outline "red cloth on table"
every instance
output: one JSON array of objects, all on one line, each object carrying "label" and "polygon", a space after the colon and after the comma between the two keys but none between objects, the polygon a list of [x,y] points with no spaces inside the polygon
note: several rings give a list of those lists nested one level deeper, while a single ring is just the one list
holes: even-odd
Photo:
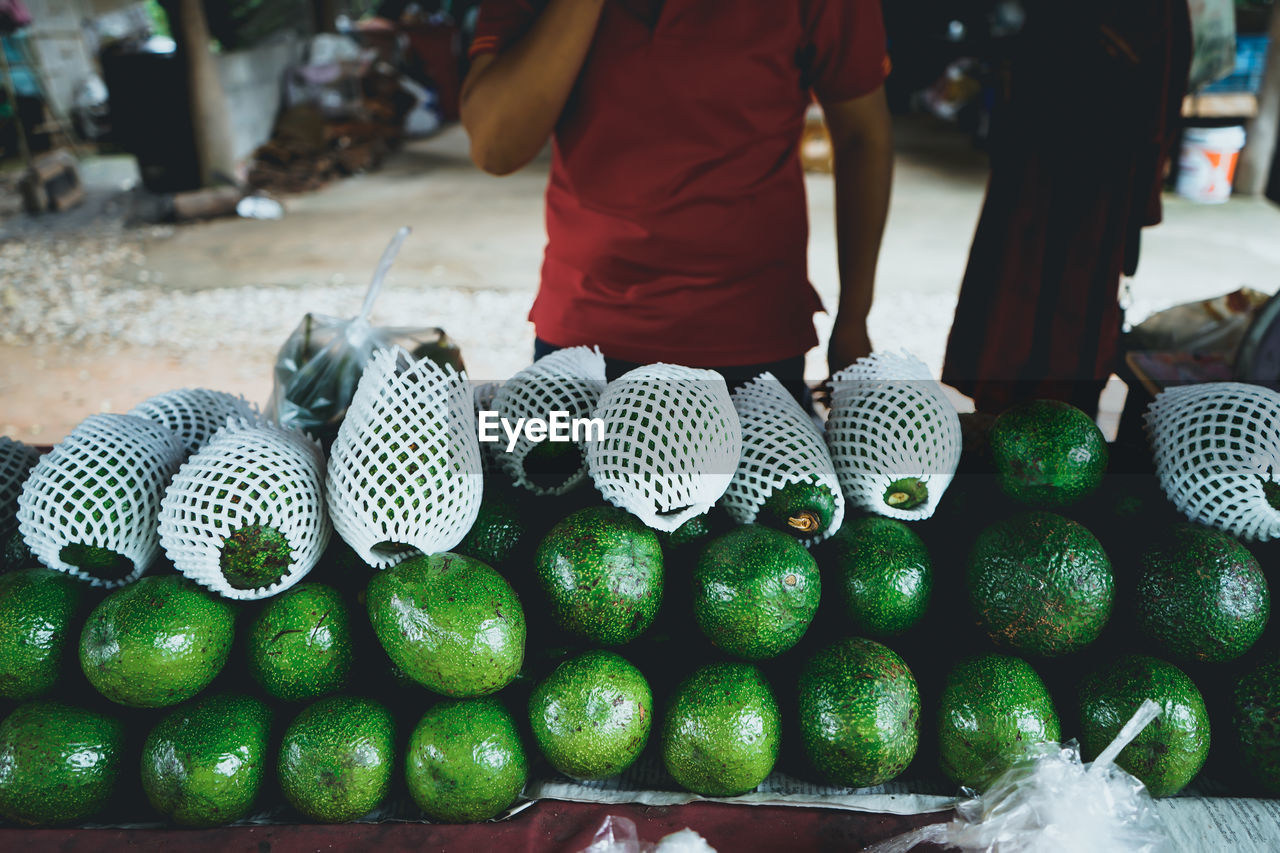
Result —
[{"label": "red cloth on table", "polygon": [[989,187],[965,274],[946,353],[942,380],[975,398],[978,411],[999,412],[1017,400],[1040,397],[1063,399],[1089,411],[1096,408],[1098,393],[1115,366],[1122,318],[1117,296],[1121,274],[1135,271],[1141,227],[1159,222],[1162,175],[1176,131],[1190,60],[1190,28],[1185,0],[1148,0],[1117,4],[1104,0],[1086,0],[1068,4],[1041,3],[1030,7],[1022,50],[1012,65],[1008,106],[996,115]]},{"label": "red cloth on table", "polygon": [[[814,94],[823,102],[839,102],[869,93],[881,85],[888,69],[879,0],[818,0],[743,4],[722,0],[665,0],[654,21],[652,4],[607,2],[590,51],[553,137],[553,160],[546,198],[547,243],[539,293],[530,314],[539,338],[558,346],[599,344],[608,357],[631,362],[671,361],[693,366],[725,366],[781,360],[801,354],[817,343],[811,315],[822,308],[807,272],[808,223],[802,169],[797,153],[805,112]],[[501,51],[529,29],[546,1],[488,0],[482,4],[471,55]]]}]

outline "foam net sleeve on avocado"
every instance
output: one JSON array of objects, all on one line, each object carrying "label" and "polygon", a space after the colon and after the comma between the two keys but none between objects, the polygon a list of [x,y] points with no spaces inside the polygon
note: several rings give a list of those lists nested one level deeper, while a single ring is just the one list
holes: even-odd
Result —
[{"label": "foam net sleeve on avocado", "polygon": [[1191,520],[1251,541],[1268,541],[1280,535],[1280,397],[1280,392],[1261,386],[1232,382],[1218,382],[1175,387],[1162,392],[1150,405],[1145,417],[1159,481],[1169,500]]},{"label": "foam net sleeve on avocado", "polygon": [[147,418],[172,430],[183,440],[187,453],[196,453],[232,417],[255,421],[260,417],[257,407],[242,397],[219,391],[201,388],[172,390],[153,396],[134,407],[129,414]]},{"label": "foam net sleeve on avocado", "polygon": [[[551,412],[566,412],[571,420],[589,417],[596,407],[606,384],[604,359],[598,348],[574,347],[552,352],[519,372],[497,390],[492,404],[500,417],[513,424],[528,418],[547,418]],[[584,457],[575,471],[565,471],[562,482],[547,485],[532,479],[526,465],[531,451],[540,445],[522,431],[510,453],[503,447],[495,447],[498,464],[517,485],[544,496],[564,494],[584,481],[587,475],[587,465]]]},{"label": "foam net sleeve on avocado", "polygon": [[686,521],[705,512],[723,495],[733,476],[741,451],[741,425],[724,379],[718,372],[659,363],[634,369],[608,384],[593,415],[604,423],[604,438],[585,443],[589,474],[606,501],[630,512],[653,529],[670,533]]},{"label": "foam net sleeve on avocado", "polygon": [[[287,589],[303,578],[318,562],[330,538],[331,531],[323,494],[324,458],[318,442],[299,431],[234,418],[201,449],[183,464],[165,492],[159,519],[159,536],[165,552],[180,573],[227,598],[247,600],[266,598]],[[270,526],[288,542],[288,562],[281,575],[257,588],[238,588],[229,582],[220,559],[228,536],[249,526]]]},{"label": "foam net sleeve on avocado", "polygon": [[910,353],[879,352],[859,360],[832,376],[831,409],[826,426],[827,446],[845,498],[852,506],[904,521],[922,520],[931,517],[958,467],[963,441],[958,413],[924,364]]},{"label": "foam net sleeve on avocado", "polygon": [[327,491],[333,528],[368,565],[385,569],[415,555],[449,551],[463,539],[478,515],[482,496],[483,476],[472,392],[465,373],[435,363],[429,358],[416,359],[398,347],[375,353],[358,386],[330,454],[327,475]]},{"label": "foam net sleeve on avocado", "polygon": [[830,523],[800,540],[808,546],[824,540],[841,527],[844,515],[844,499],[836,473],[821,434],[815,429],[814,422],[782,384],[770,373],[766,372],[733,391],[732,397],[742,428],[742,452],[733,477],[721,502],[729,515],[739,524],[752,524],[770,495],[791,483],[812,483],[825,486],[835,499],[835,512]]},{"label": "foam net sleeve on avocado", "polygon": [[17,503],[25,481],[38,461],[40,455],[36,449],[24,443],[5,436],[0,436],[0,534],[8,533],[15,518]]},{"label": "foam net sleeve on avocado", "polygon": [[[96,414],[84,420],[37,463],[25,483],[19,501],[18,519],[22,536],[35,555],[48,567],[67,572],[96,586],[113,588],[137,580],[160,552],[156,523],[165,487],[183,459],[185,447],[176,433],[145,418],[121,414]],[[63,559],[64,548],[75,545],[104,550],[126,558],[132,565],[121,577],[100,578]]]}]

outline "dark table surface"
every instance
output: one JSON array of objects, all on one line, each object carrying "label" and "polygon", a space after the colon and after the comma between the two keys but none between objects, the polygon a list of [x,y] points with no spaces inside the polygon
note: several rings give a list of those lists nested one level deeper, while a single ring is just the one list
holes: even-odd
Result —
[{"label": "dark table surface", "polygon": [[[0,830],[0,849],[78,851],[180,851],[184,853],[222,853],[229,850],[257,853],[295,853],[336,850],[367,850],[379,853],[458,853],[489,850],[511,853],[574,853],[588,846],[607,815],[623,816],[635,821],[640,839],[651,842],[689,826],[700,834],[720,853],[764,851],[853,853],[868,844],[932,822],[949,819],[950,813],[904,816],[863,813],[823,808],[755,806],[703,803],[669,807],[591,804],[543,801],[502,822],[468,825],[438,825],[405,823],[234,827],[203,830],[157,829],[153,830],[83,829]],[[942,849],[931,845],[916,848],[923,853]]]}]

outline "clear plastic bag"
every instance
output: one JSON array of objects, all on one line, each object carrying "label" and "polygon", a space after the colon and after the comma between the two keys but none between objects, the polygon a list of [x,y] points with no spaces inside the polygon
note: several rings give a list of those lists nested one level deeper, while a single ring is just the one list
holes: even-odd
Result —
[{"label": "clear plastic bag", "polygon": [[374,352],[399,346],[416,358],[427,358],[442,366],[449,365],[461,374],[464,369],[459,349],[441,328],[373,327],[369,320],[374,303],[395,258],[410,229],[403,226],[393,238],[382,256],[358,315],[350,320],[308,313],[277,354],[272,395],[267,405],[267,416],[281,426],[304,430],[320,440],[326,449],[332,444],[363,372]]},{"label": "clear plastic bag", "polygon": [[668,835],[655,844],[640,839],[635,822],[625,817],[610,815],[605,817],[588,847],[582,849],[579,853],[717,853],[700,834],[687,828]]},{"label": "clear plastic bag", "polygon": [[1159,704],[1147,699],[1106,749],[1091,763],[1084,763],[1075,742],[1041,744],[1030,748],[1026,755],[999,774],[984,793],[964,801],[956,807],[956,818],[949,822],[931,824],[866,848],[866,853],[906,853],[924,842],[965,851],[990,851],[994,853],[1160,853],[1171,849],[1171,842],[1147,789],[1140,781],[1114,764],[1115,757],[1161,712]]}]

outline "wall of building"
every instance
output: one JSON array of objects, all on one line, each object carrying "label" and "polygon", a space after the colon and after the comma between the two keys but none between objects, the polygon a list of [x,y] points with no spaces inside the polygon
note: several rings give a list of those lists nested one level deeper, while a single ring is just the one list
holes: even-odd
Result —
[{"label": "wall of building", "polygon": [[216,56],[219,74],[228,106],[234,155],[237,160],[244,160],[260,145],[269,139],[280,104],[284,69],[302,60],[303,40],[289,33],[269,42],[250,49]]}]

